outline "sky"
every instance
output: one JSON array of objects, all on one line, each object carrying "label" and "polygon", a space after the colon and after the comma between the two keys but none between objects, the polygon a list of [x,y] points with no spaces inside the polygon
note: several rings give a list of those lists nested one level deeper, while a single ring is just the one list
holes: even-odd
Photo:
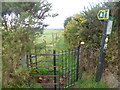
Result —
[{"label": "sky", "polygon": [[52,3],[52,11],[49,13],[58,13],[59,15],[58,16],[53,18],[51,17],[46,18],[45,23],[49,25],[47,28],[50,29],[54,29],[52,28],[57,29],[59,28],[62,29],[65,27],[63,27],[64,23],[64,21],[67,17],[72,16],[78,13],[80,13],[80,11],[84,10],[84,5],[86,7],[90,7],[90,2],[92,4],[96,4],[102,0],[46,0],[51,3]]}]

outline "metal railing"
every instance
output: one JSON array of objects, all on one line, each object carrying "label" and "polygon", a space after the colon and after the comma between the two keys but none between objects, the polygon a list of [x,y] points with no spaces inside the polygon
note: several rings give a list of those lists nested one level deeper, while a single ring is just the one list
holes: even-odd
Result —
[{"label": "metal railing", "polygon": [[[50,82],[48,83],[40,83],[38,84],[45,85],[51,85],[49,86],[53,85],[54,87],[54,89],[59,88],[68,88],[74,85],[76,81],[77,81],[79,76],[78,72],[80,55],[80,48],[79,46],[77,47],[72,49],[64,50],[66,51],[62,50],[61,49],[60,53],[57,53],[57,50],[53,50],[53,54],[42,54],[36,53],[36,51],[35,49],[35,53],[34,53],[27,55],[28,63],[27,61],[27,66],[32,69],[45,68],[40,70],[42,70],[53,69],[51,70],[52,74],[53,75],[48,74],[43,76],[41,72],[40,75],[36,75],[32,74],[31,75],[35,77],[50,77],[50,80],[52,76],[53,78],[51,79],[55,81],[51,83]],[[44,59],[43,61],[41,57],[49,57],[49,60],[44,58]],[[44,62],[48,63],[48,65],[46,66],[41,64]],[[34,63],[33,61],[34,58]],[[49,70],[48,71],[49,73]],[[49,82],[49,79],[48,80]]]}]

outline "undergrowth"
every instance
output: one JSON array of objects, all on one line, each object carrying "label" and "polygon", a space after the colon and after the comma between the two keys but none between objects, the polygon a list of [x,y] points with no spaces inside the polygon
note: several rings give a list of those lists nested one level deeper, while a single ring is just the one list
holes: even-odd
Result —
[{"label": "undergrowth", "polygon": [[81,88],[108,88],[108,86],[104,83],[100,81],[101,82],[96,82],[94,78],[90,78],[86,80],[79,80],[77,83],[77,85]]}]

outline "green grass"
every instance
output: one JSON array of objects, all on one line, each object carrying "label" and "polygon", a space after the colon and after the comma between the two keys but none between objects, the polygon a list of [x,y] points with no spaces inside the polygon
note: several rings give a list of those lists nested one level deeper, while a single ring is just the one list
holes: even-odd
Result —
[{"label": "green grass", "polygon": [[[52,51],[52,52],[46,52],[50,54],[53,52],[53,48],[54,49],[59,50],[68,50],[69,47],[67,45],[64,40],[64,36],[63,38],[62,33],[63,30],[59,29],[47,29],[43,32],[45,33],[41,36],[43,37],[38,38],[36,41],[37,44],[39,44],[43,42],[43,38],[45,40],[47,45],[52,45],[50,46],[54,45],[52,43],[52,33],[57,33],[59,35],[59,39],[55,42],[54,47],[47,48],[47,50],[48,50]],[[79,88],[77,87],[84,88],[108,88],[107,84],[106,86],[105,83],[101,82],[94,82],[96,81],[92,78],[90,78],[86,80],[81,80],[77,81],[76,85],[72,88]],[[49,72],[49,70],[53,70],[53,68],[38,68],[36,73],[36,70],[33,71],[33,74],[40,75],[52,75],[53,73],[54,72]],[[72,59],[74,55],[70,56],[72,57],[68,57],[70,62],[69,61],[69,66],[65,66],[68,64],[64,64],[64,67],[67,67],[63,70],[66,71],[67,71],[69,67],[70,70],[74,64],[74,63],[73,59]],[[52,63],[50,62],[43,62],[38,64],[40,65],[38,66],[53,66],[53,61]],[[37,59],[42,60],[51,60],[54,58],[52,57],[40,57]],[[57,66],[62,66],[62,65],[61,61],[56,63],[57,65]],[[60,56],[56,58],[58,60],[62,60],[62,56]],[[63,56],[65,57],[63,58],[65,58],[69,55],[67,54]],[[35,87],[41,87],[43,86],[35,85]],[[73,78],[74,78],[74,74],[70,77]],[[60,73],[62,73],[61,68],[61,67],[60,68]],[[66,61],[63,62],[66,63]],[[58,69],[57,67],[57,72],[58,70]],[[54,37],[56,36],[55,34]],[[42,45],[44,46],[43,43]]]},{"label": "green grass", "polygon": [[56,36],[56,32],[58,36],[59,37],[62,30],[63,29],[45,29],[43,34],[42,37],[36,39],[36,43],[38,44],[39,43],[44,42],[44,39],[48,45],[49,44],[52,43],[53,39],[52,41],[52,32],[54,35],[54,40]]},{"label": "green grass", "polygon": [[[33,70],[34,69],[32,73],[35,75],[49,75],[54,74],[48,71],[53,70],[53,68],[52,67],[46,68],[47,67],[43,68],[37,68],[37,70],[34,66]],[[38,63],[38,66],[53,66],[53,63],[41,62],[43,63]]]},{"label": "green grass", "polygon": [[39,84],[35,84],[34,83],[33,88],[43,88],[43,86]]},{"label": "green grass", "polygon": [[62,35],[59,40],[58,42],[57,40],[56,47],[58,49],[67,50],[68,48],[67,44],[65,43],[64,38]]},{"label": "green grass", "polygon": [[[67,50],[68,48],[67,44],[65,43],[63,35],[62,36],[63,30],[61,29],[47,29],[45,30],[44,31],[44,32],[42,36],[36,39],[36,43],[35,41],[36,45],[37,45],[41,47],[46,47],[46,50],[53,50],[54,49],[59,50],[63,49],[61,50]],[[54,34],[53,37],[54,36],[52,39],[52,33]],[[56,35],[57,33],[57,37]]]},{"label": "green grass", "polygon": [[104,83],[100,81],[101,82],[95,82],[95,79],[91,78],[90,78],[86,80],[79,80],[75,86],[77,87],[84,88],[108,88],[108,86]]},{"label": "green grass", "polygon": [[[43,36],[37,39],[36,42],[37,43],[41,43],[39,42],[43,40],[43,39],[45,40],[47,45],[52,45],[52,33],[58,33],[59,37],[57,41],[55,43],[53,48],[47,48],[47,52],[48,50],[52,51],[51,53],[49,52],[48,51],[47,54],[51,54],[53,52],[53,49],[56,49],[56,53],[62,53],[61,50],[65,50],[63,52],[67,51],[69,47],[67,45],[64,40],[64,37],[62,35],[62,30],[48,29],[50,30],[45,30]],[[62,70],[62,67],[60,67],[60,71],[58,67],[57,69],[56,67],[57,71],[59,70],[59,73],[63,73],[61,72],[63,71],[65,75],[65,71],[70,70],[68,69],[73,69],[72,65],[73,66],[75,64],[73,60],[74,56],[73,58],[74,55],[71,55],[71,57],[69,57],[69,62],[70,60],[69,64],[70,65],[64,64],[68,62],[65,60],[69,54],[64,54],[66,55],[58,56],[57,55],[56,59],[59,60],[59,63],[57,60],[56,64],[57,66],[62,66],[62,61],[61,63],[62,57],[64,57],[64,62],[63,60],[64,65],[64,67],[63,65],[64,70]],[[36,70],[33,71],[33,74],[38,75],[52,75],[53,73],[54,72],[49,72],[50,69],[50,71],[54,69],[53,68],[38,68],[36,73]],[[45,62],[45,63],[43,62],[38,64],[40,65],[38,66],[53,66],[53,62],[51,63],[50,61],[49,63]],[[50,58],[44,57],[40,57],[37,59],[45,61],[43,60],[51,60],[54,58],[52,57],[48,57]],[[72,79],[76,76],[74,74],[69,78]],[[70,73],[75,73],[76,72],[72,72]],[[58,72],[56,73],[58,74]],[[73,80],[72,82],[74,82]],[[66,86],[65,84],[64,86]]]},{"label": "green grass", "polygon": [[[37,43],[38,43],[42,42],[43,38],[45,40],[47,45],[52,45],[52,33],[58,33],[59,37],[59,39],[55,42],[54,47],[49,49],[47,47],[47,50],[51,50],[50,51],[54,49],[53,48],[57,50],[68,50],[69,47],[67,45],[64,40],[64,37],[62,35],[62,30],[56,29],[47,29],[46,31],[45,29],[43,36],[37,39],[36,42]],[[105,83],[101,82],[94,82],[96,81],[92,78],[90,78],[86,80],[81,80],[77,81],[76,86],[75,84],[74,88],[80,87],[81,88],[108,88],[107,84],[106,86]],[[33,74],[40,75],[52,75],[53,73],[54,72],[49,72],[49,70],[53,70],[53,68],[38,68],[36,73],[36,69],[34,72],[33,70]],[[73,67],[70,67],[74,65],[73,61],[74,62],[72,58],[73,58],[74,55],[73,54],[70,58],[69,56],[69,61],[72,61],[70,62],[69,63],[69,67],[67,66],[64,64],[64,67],[67,67],[63,70],[66,71],[68,70],[68,67],[69,69]],[[42,62],[44,63],[40,63],[39,66],[53,66],[53,63],[47,62]],[[44,60],[51,60],[54,58],[52,57],[47,57],[49,58],[45,57],[41,57],[37,59]],[[62,66],[62,63],[60,62],[55,63],[58,65],[56,66]],[[59,56],[58,58],[57,56],[57,60],[62,60],[62,56]],[[67,54],[63,57],[66,58],[67,58],[68,54]],[[75,77],[74,74],[70,77],[73,78]],[[42,87],[38,85],[37,85],[34,87]],[[60,73],[62,73],[61,69],[62,70],[61,68],[60,68]],[[52,51],[51,53],[49,52],[51,55]],[[65,63],[66,61],[63,62]],[[58,71],[58,68],[57,69]]]}]

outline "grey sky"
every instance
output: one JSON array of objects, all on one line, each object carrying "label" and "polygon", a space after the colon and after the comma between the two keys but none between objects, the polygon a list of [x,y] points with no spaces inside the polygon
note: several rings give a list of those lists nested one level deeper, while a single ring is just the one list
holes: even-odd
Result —
[{"label": "grey sky", "polygon": [[52,3],[52,7],[53,5],[51,13],[58,13],[59,15],[57,17],[53,18],[46,18],[45,23],[49,24],[50,25],[46,28],[63,28],[63,24],[65,19],[70,16],[72,16],[77,13],[80,13],[80,11],[84,10],[84,6],[87,7],[88,6],[89,8],[90,4],[88,3],[92,3],[95,4],[101,1],[104,1],[102,0],[48,0],[48,2]]}]

